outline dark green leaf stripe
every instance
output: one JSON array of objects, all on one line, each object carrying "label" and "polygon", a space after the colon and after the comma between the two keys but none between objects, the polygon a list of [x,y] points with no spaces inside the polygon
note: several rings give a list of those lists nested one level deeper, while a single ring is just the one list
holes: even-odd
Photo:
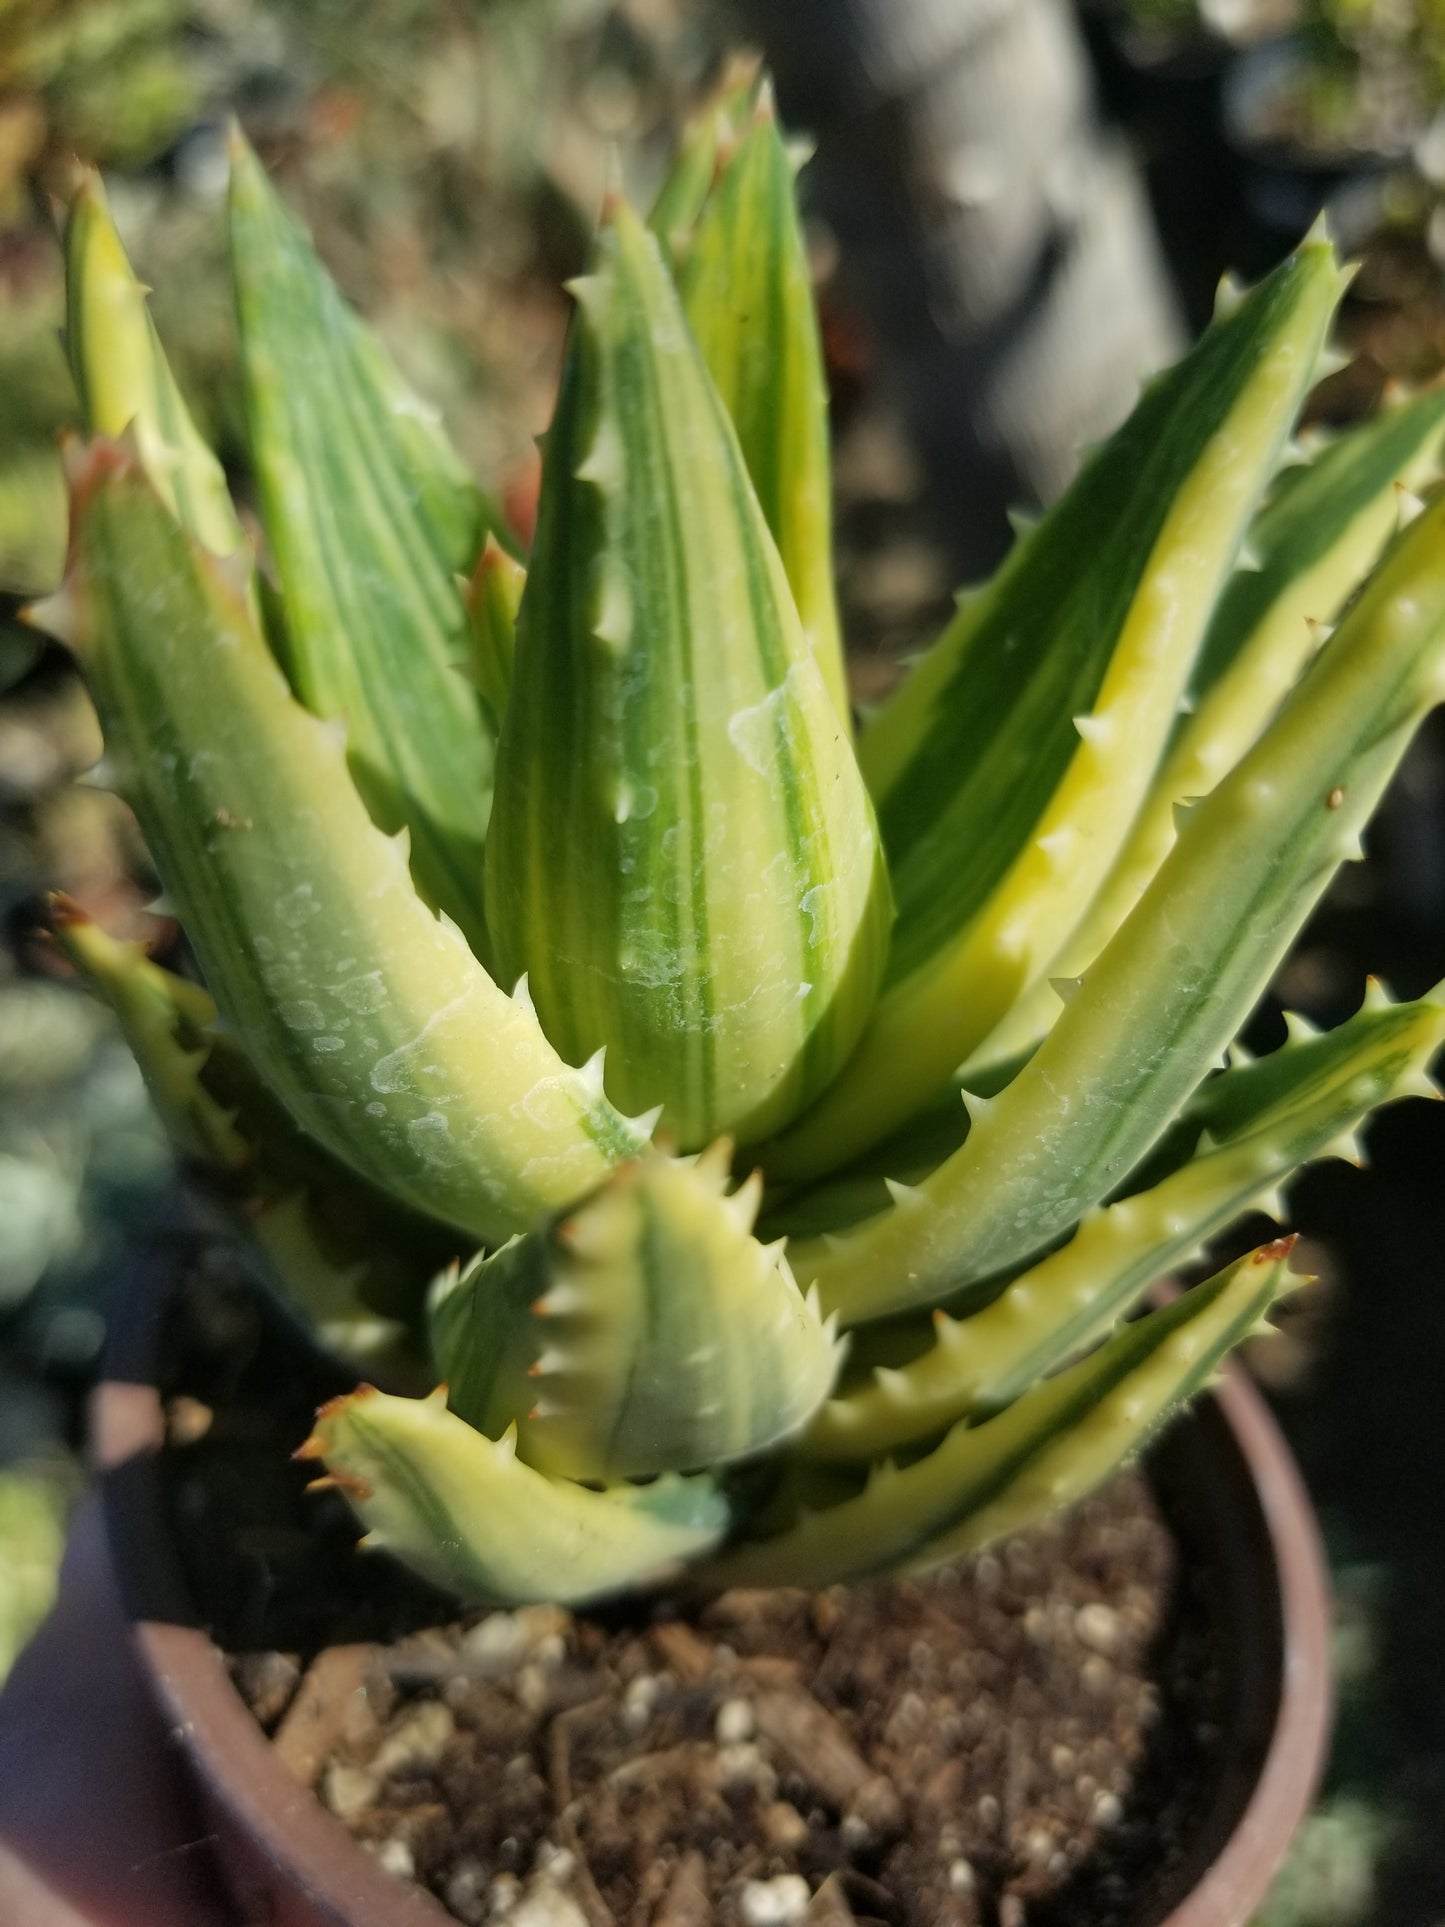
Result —
[{"label": "dark green leaf stripe", "polygon": [[793,1250],[800,1278],[818,1280],[825,1302],[850,1319],[925,1300],[999,1272],[1045,1247],[1120,1183],[1162,1134],[1232,1040],[1341,861],[1359,854],[1359,834],[1423,715],[1441,698],[1445,634],[1445,500],[1442,496],[1400,536],[1350,613],[1248,756],[1187,817],[1177,843],[1135,909],[1089,972],[1035,1055],[978,1116],[962,1148],[922,1182],[906,1208],[872,1219],[830,1245],[813,1242]]},{"label": "dark green leaf stripe", "polygon": [[456,1248],[457,1234],[400,1206],[300,1132],[236,1045],[233,1034],[216,1029],[217,1007],[202,986],[155,965],[139,946],[112,939],[68,902],[54,907],[55,935],[91,990],[114,1011],[176,1150],[190,1167],[225,1175],[225,1196],[266,1254],[283,1297],[319,1331],[324,1343],[348,1357],[375,1357],[379,1343],[393,1344],[403,1323],[417,1324],[417,1301],[429,1278]]},{"label": "dark green leaf stripe", "polygon": [[114,1012],[173,1144],[183,1157],[218,1172],[234,1172],[250,1162],[254,1154],[232,1110],[218,1102],[202,1077],[209,1055],[216,1008],[202,987],[154,965],[140,945],[115,940],[66,899],[56,899],[52,924],[57,941],[92,993]]},{"label": "dark green leaf stripe", "polygon": [[1373,979],[1361,1010],[1331,1032],[1315,1034],[1305,1029],[1265,1057],[1237,1065],[1209,1081],[1191,1104],[1188,1114],[1211,1145],[1226,1146],[1262,1130],[1273,1115],[1287,1107],[1292,1115],[1302,1115],[1325,1104],[1333,1091],[1353,1101],[1368,1093],[1372,1110],[1389,1097],[1410,1095],[1437,1098],[1440,1094],[1425,1073],[1441,1044],[1442,987],[1420,999],[1393,1003]]},{"label": "dark green leaf stripe", "polygon": [[417,882],[481,950],[485,942],[481,905],[482,856],[492,772],[492,744],[475,691],[465,681],[469,624],[456,577],[472,567],[494,513],[469,479],[432,414],[402,383],[376,340],[346,306],[303,235],[283,211],[254,156],[239,143],[232,159],[231,245],[252,451],[263,515],[284,598],[287,668],[300,698],[318,715],[345,719],[351,767],[368,806],[383,829],[409,828]]},{"label": "dark green leaf stripe", "polygon": [[[1388,408],[1377,418],[1338,436],[1307,462],[1284,470],[1272,497],[1256,519],[1247,544],[1258,567],[1237,572],[1225,589],[1205,637],[1190,685],[1196,703],[1220,680],[1281,595],[1327,557],[1350,528],[1398,482],[1413,489],[1438,467],[1442,434],[1445,430],[1445,387]],[[1333,621],[1343,595],[1324,590],[1311,614],[1319,624]],[[1352,588],[1371,556],[1353,570]],[[1376,552],[1390,531],[1388,522],[1376,541]]]},{"label": "dark green leaf stripe", "polygon": [[602,1481],[726,1464],[774,1445],[801,1426],[827,1394],[837,1366],[833,1335],[798,1293],[777,1247],[765,1249],[750,1236],[760,1185],[754,1180],[729,1197],[724,1192],[731,1147],[724,1140],[692,1164],[658,1158],[621,1166],[591,1198],[464,1272],[437,1295],[432,1308],[433,1356],[448,1385],[451,1408],[492,1437],[515,1422],[520,1457],[551,1474]]},{"label": "dark green leaf stripe", "polygon": [[1344,279],[1327,244],[1311,240],[1145,394],[1133,416],[1089,463],[1063,500],[1019,546],[992,585],[962,606],[957,621],[874,720],[859,749],[878,807],[900,909],[884,992],[859,1051],[823,1100],[766,1158],[772,1176],[805,1180],[880,1140],[936,1093],[1048,967],[1110,871],[1164,750],[1208,616],[1304,395]]},{"label": "dark green leaf stripe", "polygon": [[716,1543],[727,1525],[728,1504],[709,1479],[666,1477],[643,1487],[624,1486],[598,1491],[548,1477],[518,1461],[512,1438],[490,1441],[447,1410],[442,1387],[426,1399],[398,1398],[365,1386],[320,1408],[314,1431],[297,1456],[326,1462],[325,1484],[341,1484],[369,1529],[364,1544],[393,1552],[434,1582],[467,1598],[510,1604],[541,1600],[576,1604],[657,1581]]},{"label": "dark green leaf stripe", "polygon": [[[970,918],[1004,877],[1080,747],[1073,718],[1091,714],[1126,618],[1174,502],[1210,439],[1220,430],[1259,363],[1260,353],[1335,272],[1327,249],[1309,249],[1282,266],[1227,319],[1211,328],[1188,357],[1153,383],[1123,427],[1089,461],[1063,500],[1016,548],[994,585],[967,603],[896,701],[879,713],[860,750],[874,788],[899,912],[889,970],[890,982],[906,977]],[[1256,493],[1262,492],[1294,411],[1284,408],[1260,466]]]},{"label": "dark green leaf stripe", "polygon": [[337,734],[294,701],[242,603],[113,446],[98,444],[76,493],[73,570],[63,594],[117,770],[222,1012],[251,1060],[303,1129],[386,1192],[481,1239],[498,1240],[599,1183],[616,1156],[636,1155],[646,1136],[607,1107],[592,1081],[560,1062],[528,1010],[498,989],[453,930],[416,896],[401,849],[372,825],[349,779]]},{"label": "dark green leaf stripe", "polygon": [[759,111],[702,212],[677,279],[688,322],[733,422],[762,511],[775,540],[809,641],[841,716],[849,714],[833,573],[827,398],[820,337],[795,193],[793,167],[765,95]]},{"label": "dark green leaf stripe", "polygon": [[[882,1370],[847,1396],[829,1402],[810,1429],[805,1448],[811,1457],[865,1460],[930,1437],[958,1419],[1001,1407],[1102,1338],[1147,1288],[1248,1209],[1283,1215],[1282,1185],[1303,1164],[1325,1155],[1359,1159],[1355,1133],[1374,1108],[1405,1095],[1437,1095],[1424,1073],[1445,1040],[1445,1009],[1434,999],[1394,1007],[1373,997],[1367,1006],[1331,1035],[1288,1044],[1257,1065],[1232,1069],[1215,1079],[1210,1142],[1151,1187],[1087,1215],[1070,1241],[1024,1272],[986,1307],[960,1320],[936,1315],[933,1346],[900,1369]],[[1216,1142],[1216,1130],[1227,1118],[1230,1129]]]},{"label": "dark green leaf stripe", "polygon": [[702,1568],[707,1586],[825,1585],[864,1576],[903,1561],[916,1568],[951,1558],[1025,1527],[1083,1496],[1143,1445],[1169,1414],[1204,1384],[1226,1352],[1258,1325],[1277,1295],[1304,1282],[1287,1271],[1287,1243],[1254,1252],[1167,1306],[1126,1327],[1078,1365],[1027,1392],[1003,1413],[976,1427],[960,1422],[934,1451],[901,1471],[886,1462],[876,1468],[863,1493],[810,1515],[775,1539],[740,1545]]},{"label": "dark green leaf stripe", "polygon": [[652,239],[624,207],[604,234],[602,270],[583,281],[557,414],[547,439],[537,540],[518,620],[515,677],[499,749],[497,790],[488,853],[488,912],[504,976],[525,973],[544,1027],[565,1054],[581,1057],[608,1046],[608,1088],[624,1106],[658,1100],[684,1147],[730,1130],[754,1136],[816,1094],[856,1038],[880,974],[889,904],[871,812],[851,751],[801,628],[727,416],[701,362]]},{"label": "dark green leaf stripe", "polygon": [[674,159],[648,215],[648,226],[657,238],[665,260],[674,268],[680,255],[685,258],[695,225],[711,193],[724,150],[734,143],[758,84],[757,62],[746,56],[732,61],[711,93],[689,117],[684,126]]},{"label": "dark green leaf stripe", "polygon": [[1248,545],[1254,567],[1239,570],[1225,591],[1194,673],[1194,697],[1107,878],[1041,981],[1012,1010],[962,1071],[966,1084],[983,1069],[1031,1047],[1052,1026],[1060,1005],[1048,979],[1072,980],[1084,974],[1130,911],[1174,844],[1176,808],[1208,793],[1256,739],[1318,646],[1342,605],[1378,557],[1399,520],[1398,487],[1416,488],[1436,473],[1445,408],[1445,393],[1427,395],[1340,437],[1308,466],[1288,469],[1252,527]]}]

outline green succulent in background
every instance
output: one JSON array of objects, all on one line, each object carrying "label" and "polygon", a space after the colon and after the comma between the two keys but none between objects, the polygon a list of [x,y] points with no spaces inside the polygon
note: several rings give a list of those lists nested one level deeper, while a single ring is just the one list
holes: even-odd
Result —
[{"label": "green succulent in background", "polygon": [[[125,166],[149,162],[184,126],[196,107],[197,91],[186,61],[182,38],[189,10],[184,0],[0,0],[0,95],[32,104],[41,124],[40,137],[93,154],[108,163]],[[12,184],[0,180],[0,191]]]},{"label": "green succulent in background", "polygon": [[58,581],[64,557],[66,517],[64,481],[54,447],[57,427],[69,423],[74,403],[62,355],[57,348],[51,303],[44,298],[3,301],[5,330],[0,346],[0,594],[37,594]]},{"label": "green succulent in background", "polygon": [[365,1387],[325,1407],[299,1453],[348,1494],[376,1543],[465,1596],[579,1602],[691,1569],[693,1584],[817,1583],[950,1557],[1070,1501],[1135,1452],[1294,1283],[1283,1239],[1135,1318],[1150,1287],[1314,1158],[1347,1155],[1374,1107],[1417,1091],[1445,1034],[1445,997],[1395,1005],[1373,988],[1355,1018],[1254,1061],[1230,1047],[1445,685],[1445,495],[1434,493],[1445,393],[1427,393],[1306,454],[1290,438],[1347,278],[1319,234],[1250,293],[1227,288],[1205,339],[1165,375],[854,740],[830,579],[826,394],[789,154],[764,89],[733,83],[699,114],[648,225],[615,194],[581,281],[526,561],[424,407],[339,297],[242,143],[232,157],[231,248],[261,543],[250,538],[180,400],[93,181],[78,194],[68,230],[69,352],[93,440],[71,455],[71,548],[63,588],[34,614],[76,649],[106,727],[105,781],[133,806],[206,979],[204,991],[65,911],[58,934],[124,1025],[173,1135],[254,1224],[279,1280],[335,1344],[421,1348],[429,1395]]},{"label": "green succulent in background", "polygon": [[54,1595],[62,1548],[69,1495],[64,1467],[38,1464],[0,1467],[0,1682],[7,1676],[17,1656],[48,1610]]},{"label": "green succulent in background", "polygon": [[1423,133],[1445,99],[1445,9],[1438,0],[1306,0],[1299,14],[1299,34],[1306,59],[1296,111],[1302,124],[1299,131],[1306,144],[1402,153]]},{"label": "green succulent in background", "polygon": [[1434,0],[1248,0],[1108,0],[1108,8],[1145,50],[1212,38],[1241,47],[1274,45],[1282,59],[1279,71],[1283,81],[1271,103],[1269,125],[1260,127],[1263,138],[1339,158],[1351,152],[1404,155],[1424,131],[1445,97],[1445,6]]},{"label": "green succulent in background", "polygon": [[[105,165],[136,166],[150,162],[181,133],[199,104],[183,46],[184,0],[0,0],[0,235],[7,244],[0,274],[0,594],[37,594],[57,581],[65,540],[65,491],[55,451],[56,430],[74,424],[74,399],[55,337],[56,282],[45,249],[36,245],[42,178],[54,158],[73,149]],[[25,663],[5,617],[0,615],[0,680],[10,660]]]}]

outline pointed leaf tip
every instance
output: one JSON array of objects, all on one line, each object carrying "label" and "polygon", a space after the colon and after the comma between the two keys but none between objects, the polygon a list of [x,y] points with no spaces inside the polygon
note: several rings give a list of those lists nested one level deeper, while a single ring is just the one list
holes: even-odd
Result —
[{"label": "pointed leaf tip", "polygon": [[1258,1248],[1252,1253],[1251,1262],[1256,1266],[1284,1262],[1289,1258],[1298,1242],[1299,1234],[1291,1232]]},{"label": "pointed leaf tip", "polygon": [[1405,529],[1424,511],[1425,504],[1421,497],[1398,480],[1395,485],[1397,504],[1398,528]]}]

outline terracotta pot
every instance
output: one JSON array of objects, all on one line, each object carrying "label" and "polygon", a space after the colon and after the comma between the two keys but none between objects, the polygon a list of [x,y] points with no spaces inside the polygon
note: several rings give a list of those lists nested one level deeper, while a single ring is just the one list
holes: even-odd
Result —
[{"label": "terracotta pot", "polygon": [[[1171,1429],[1151,1456],[1150,1471],[1168,1519],[1201,1560],[1222,1626],[1221,1651],[1231,1658],[1221,1776],[1165,1914],[1140,1912],[1138,1927],[1244,1927],[1265,1894],[1315,1790],[1328,1738],[1330,1703],[1328,1582],[1317,1527],[1299,1473],[1260,1395],[1236,1367],[1217,1391]],[[264,1919],[273,1927],[445,1927],[451,1918],[425,1893],[388,1877],[283,1767],[229,1679],[221,1653],[198,1622],[163,1510],[157,1454],[164,1440],[164,1412],[153,1381],[170,1286],[178,1269],[175,1247],[143,1268],[108,1348],[105,1379],[93,1397],[91,1435],[112,1552],[143,1668],[214,1824],[218,1854],[246,1917]]]}]

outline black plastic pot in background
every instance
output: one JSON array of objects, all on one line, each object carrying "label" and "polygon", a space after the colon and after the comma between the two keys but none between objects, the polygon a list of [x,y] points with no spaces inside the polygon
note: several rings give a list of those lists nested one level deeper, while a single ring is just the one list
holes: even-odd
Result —
[{"label": "black plastic pot in background", "polygon": [[1209,319],[1219,278],[1227,266],[1244,273],[1272,265],[1263,238],[1249,234],[1238,159],[1225,140],[1223,110],[1224,81],[1234,51],[1220,38],[1200,33],[1147,42],[1128,32],[1111,9],[1089,7],[1081,12],[1105,112],[1124,130],[1143,166],[1161,243],[1192,331],[1198,333]]},{"label": "black plastic pot in background", "polygon": [[1279,133],[1288,122],[1286,100],[1305,54],[1296,39],[1285,37],[1242,49],[1201,31],[1150,41],[1128,28],[1113,9],[1086,9],[1085,30],[1105,109],[1125,130],[1142,161],[1162,244],[1191,325],[1197,333],[1209,319],[1219,278],[1227,270],[1253,282],[1284,258],[1323,210],[1330,210],[1338,239],[1348,250],[1360,246],[1380,222],[1384,189],[1406,158],[1403,152],[1350,148],[1327,153]]}]

